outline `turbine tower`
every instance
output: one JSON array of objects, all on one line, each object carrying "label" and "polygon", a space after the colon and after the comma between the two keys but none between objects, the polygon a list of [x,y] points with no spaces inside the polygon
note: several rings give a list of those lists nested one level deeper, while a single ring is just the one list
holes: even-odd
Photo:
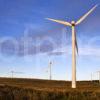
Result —
[{"label": "turbine tower", "polygon": [[93,73],[91,73],[91,83],[93,80]]},{"label": "turbine tower", "polygon": [[50,72],[50,80],[52,80],[52,71],[51,73],[52,62],[50,60],[49,66],[50,70],[49,68]]},{"label": "turbine tower", "polygon": [[97,71],[99,78],[99,84],[100,82],[100,71]]},{"label": "turbine tower", "polygon": [[76,22],[75,21],[71,21],[71,23],[69,22],[64,21],[60,20],[50,19],[52,18],[45,18],[48,20],[59,23],[60,24],[62,24],[66,26],[70,26],[72,30],[72,88],[76,88],[76,50],[78,54],[78,48],[77,41],[76,37],[75,26],[80,24],[85,18],[95,10],[98,5],[96,5],[91,9],[83,16]]},{"label": "turbine tower", "polygon": [[52,80],[52,62],[50,60],[47,71],[45,72],[49,73],[49,80]]}]

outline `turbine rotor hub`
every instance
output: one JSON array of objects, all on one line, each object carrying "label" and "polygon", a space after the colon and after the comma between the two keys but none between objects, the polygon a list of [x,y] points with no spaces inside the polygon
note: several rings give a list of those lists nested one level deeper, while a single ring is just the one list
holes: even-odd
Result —
[{"label": "turbine rotor hub", "polygon": [[75,21],[72,21],[71,24],[73,26],[75,26]]}]

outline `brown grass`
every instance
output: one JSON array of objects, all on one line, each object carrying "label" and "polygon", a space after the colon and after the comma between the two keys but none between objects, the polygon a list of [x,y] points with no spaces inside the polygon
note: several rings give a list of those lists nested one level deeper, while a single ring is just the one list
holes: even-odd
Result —
[{"label": "brown grass", "polygon": [[87,81],[79,82],[78,80],[77,85],[77,89],[72,89],[71,86],[71,82],[61,81],[53,81],[45,80],[29,79],[18,79],[4,78],[0,78],[0,100],[100,100],[100,86],[97,81],[93,82]]}]

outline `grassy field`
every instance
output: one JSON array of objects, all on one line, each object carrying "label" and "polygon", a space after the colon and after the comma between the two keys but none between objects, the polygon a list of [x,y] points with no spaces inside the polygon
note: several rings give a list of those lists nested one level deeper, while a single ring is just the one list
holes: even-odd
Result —
[{"label": "grassy field", "polygon": [[100,100],[100,83],[99,85],[98,81],[91,82],[89,81],[78,81],[77,84],[77,89],[72,89],[71,86],[71,82],[65,81],[53,81],[45,80],[29,79],[21,79],[15,78],[17,79],[13,78],[12,79],[10,78],[0,78],[0,100]]}]

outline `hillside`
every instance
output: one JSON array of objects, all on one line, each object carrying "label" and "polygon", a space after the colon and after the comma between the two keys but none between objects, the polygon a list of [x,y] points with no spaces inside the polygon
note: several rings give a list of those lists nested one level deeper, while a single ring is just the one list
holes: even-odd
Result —
[{"label": "hillside", "polygon": [[51,80],[53,81],[47,80],[30,79],[26,79],[10,78],[0,78],[0,100],[80,100],[81,97],[81,100],[99,100],[100,98],[100,83],[99,85],[98,81],[91,82],[89,81],[78,81],[77,84],[77,89],[72,89],[71,86],[71,82],[69,81],[57,81]]}]

